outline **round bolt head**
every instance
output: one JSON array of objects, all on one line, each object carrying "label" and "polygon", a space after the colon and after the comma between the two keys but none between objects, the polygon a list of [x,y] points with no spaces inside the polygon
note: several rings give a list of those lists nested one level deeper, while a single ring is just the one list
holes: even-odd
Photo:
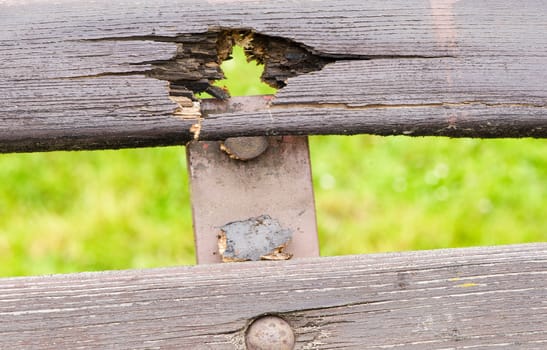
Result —
[{"label": "round bolt head", "polygon": [[294,348],[295,340],[294,334],[291,326],[286,321],[279,317],[273,316],[265,316],[256,320],[251,324],[246,333],[246,345],[248,350],[290,350]]},{"label": "round bolt head", "polygon": [[235,137],[226,139],[221,145],[221,149],[227,153],[231,158],[245,161],[253,159],[259,156],[265,152],[269,145],[268,138],[263,136],[256,137]]}]

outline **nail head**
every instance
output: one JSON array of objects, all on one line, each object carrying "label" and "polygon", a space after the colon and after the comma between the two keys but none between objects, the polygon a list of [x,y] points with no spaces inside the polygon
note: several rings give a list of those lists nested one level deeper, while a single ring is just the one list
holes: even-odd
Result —
[{"label": "nail head", "polygon": [[246,345],[248,350],[290,350],[294,348],[295,340],[294,334],[292,328],[286,321],[279,317],[275,316],[265,316],[254,321],[249,327],[246,333]]},{"label": "nail head", "polygon": [[232,158],[245,161],[253,159],[259,156],[265,152],[269,145],[268,138],[263,136],[259,136],[255,137],[235,137],[226,139],[221,145],[221,149],[224,151]]}]

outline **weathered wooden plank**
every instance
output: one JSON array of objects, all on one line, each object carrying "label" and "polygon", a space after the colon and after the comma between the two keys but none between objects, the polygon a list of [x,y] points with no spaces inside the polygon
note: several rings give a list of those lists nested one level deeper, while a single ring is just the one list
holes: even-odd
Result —
[{"label": "weathered wooden plank", "polygon": [[431,349],[462,348],[510,348],[543,349],[547,344],[547,243],[524,245],[474,248],[290,260],[286,261],[206,265],[136,271],[121,271],[7,279],[0,279],[0,349],[117,348],[240,349],[246,325],[255,317],[269,313],[278,314],[287,320],[295,331],[298,349],[323,349],[344,348],[367,349],[390,348]]},{"label": "weathered wooden plank", "polygon": [[546,90],[544,84],[547,79],[547,23],[544,18],[547,8],[547,0],[528,0],[518,5],[508,0],[472,1],[468,0],[324,1],[216,1],[204,2],[166,0],[151,2],[118,1],[114,4],[105,0],[91,2],[57,1],[0,1],[0,152],[64,149],[131,147],[185,143],[194,136],[188,129],[196,122],[173,117],[176,106],[168,97],[170,91],[167,81],[156,79],[175,79],[175,70],[163,70],[182,47],[177,42],[197,38],[210,28],[249,29],[267,36],[292,40],[328,62],[322,70],[289,78],[269,111],[253,117],[241,112],[233,112],[215,116],[216,120],[205,126],[202,138],[219,139],[235,135],[230,123],[240,126],[237,135],[360,133],[497,137],[547,137]]}]

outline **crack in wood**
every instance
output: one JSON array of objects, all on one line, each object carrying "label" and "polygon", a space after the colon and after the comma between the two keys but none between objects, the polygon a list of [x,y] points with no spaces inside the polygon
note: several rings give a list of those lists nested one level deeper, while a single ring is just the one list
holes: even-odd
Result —
[{"label": "crack in wood", "polygon": [[[108,72],[85,76],[69,77],[71,79],[119,75],[143,75],[169,82],[169,95],[194,101],[198,101],[195,94],[206,92],[219,99],[226,99],[230,97],[229,92],[219,87],[212,85],[213,81],[225,78],[219,66],[224,61],[229,59],[234,45],[239,45],[243,47],[249,61],[254,60],[266,66],[261,79],[274,88],[281,88],[285,86],[287,78],[320,70],[327,64],[342,58],[317,53],[312,49],[305,45],[286,38],[262,34],[248,28],[231,29],[233,28],[212,27],[207,32],[181,34],[174,37],[150,35],[119,37],[107,37],[87,39],[84,41],[146,41],[171,42],[177,45],[176,54],[170,59],[145,61],[131,64],[136,66],[149,65],[151,69],[127,72]],[[365,59],[359,56],[350,56],[356,59]]]},{"label": "crack in wood", "polygon": [[[214,85],[214,81],[225,78],[220,66],[223,61],[231,59],[232,48],[236,45],[243,46],[248,61],[253,60],[265,66],[261,79],[270,86],[280,89],[286,86],[289,78],[322,70],[326,65],[339,61],[405,59],[425,59],[454,58],[454,55],[370,55],[321,52],[307,45],[288,38],[263,34],[249,28],[213,27],[204,32],[186,33],[173,36],[145,35],[122,37],[122,36],[87,39],[86,41],[151,41],[172,43],[176,45],[176,52],[172,58],[159,60],[151,60],[130,64],[134,66],[147,66],[147,69],[127,72],[107,72],[87,77],[142,75],[168,82],[169,98],[178,105],[172,114],[178,118],[194,120],[189,130],[195,140],[199,139],[202,133],[203,119],[210,115],[223,112],[208,111],[204,102],[197,98],[197,94],[205,92],[216,98],[212,101],[231,101],[229,91]],[[273,101],[265,107],[269,110],[288,108],[362,110],[371,109],[437,107],[457,107],[467,105],[499,106],[508,107],[534,107],[541,108],[546,106],[527,104],[491,104],[481,101],[446,102],[415,104],[381,104],[353,105],[345,103],[281,103]],[[412,130],[403,133],[413,134]]]},{"label": "crack in wood", "polygon": [[355,105],[344,103],[278,103],[274,102],[271,106],[270,109],[297,108],[316,108],[335,109],[358,110],[377,109],[400,108],[410,108],[433,107],[451,107],[474,106],[472,105],[491,107],[514,107],[537,108],[546,108],[547,106],[543,105],[527,103],[491,103],[483,101],[461,101],[459,102],[447,102],[429,103],[407,104],[377,104]]},{"label": "crack in wood", "polygon": [[[233,107],[238,103],[231,103],[230,92],[212,84],[216,81],[225,78],[220,66],[223,61],[231,59],[232,48],[236,45],[242,46],[249,62],[253,60],[265,66],[260,80],[279,90],[286,86],[289,78],[322,70],[328,64],[340,61],[406,59],[424,59],[455,58],[451,55],[369,55],[321,52],[312,47],[288,38],[263,34],[249,28],[212,27],[204,32],[186,33],[173,36],[151,35],[118,36],[84,39],[89,42],[108,41],[148,41],[170,43],[176,45],[176,53],[170,59],[149,60],[130,64],[135,67],[146,67],[141,70],[137,69],[124,72],[106,72],[93,75],[61,78],[68,79],[94,78],[108,76],[122,76],[141,75],[169,82],[168,89],[169,98],[177,105],[172,114],[176,117],[192,121],[189,130],[194,140],[198,140],[203,133],[204,118],[214,118],[214,114],[223,114],[226,108],[209,108],[213,101],[222,102],[220,107],[224,105],[245,111],[246,107]],[[250,104],[252,110],[258,105],[268,111],[272,120],[272,110],[287,108],[303,108],[307,109],[322,108],[353,110],[399,108],[435,107],[459,106],[467,104],[486,104],[480,101],[460,102],[447,102],[423,104],[407,104],[385,105],[380,104],[360,105],[353,105],[342,103],[277,103],[269,99],[266,104],[262,101],[254,102],[247,100],[244,105]],[[204,92],[209,93],[214,99],[199,100],[196,95]],[[510,104],[516,107],[524,107],[525,105]],[[402,132],[411,135],[414,130]]]},{"label": "crack in wood", "polygon": [[350,303],[346,303],[337,305],[326,306],[313,308],[301,308],[283,312],[276,314],[283,316],[288,316],[293,315],[299,313],[315,311],[331,310],[335,309],[352,307],[368,305],[379,304],[392,301],[389,299],[380,299],[382,300],[363,301]]},{"label": "crack in wood", "polygon": [[140,71],[103,73],[72,78],[97,77],[115,75],[133,75],[140,74],[169,82],[169,93],[171,98],[175,97],[181,108],[192,101],[198,101],[196,94],[206,92],[218,99],[224,100],[230,97],[229,92],[219,87],[212,85],[214,81],[225,78],[219,64],[229,59],[234,45],[239,45],[244,48],[248,61],[254,60],[260,64],[264,64],[264,70],[261,79],[270,86],[280,89],[286,86],[288,78],[321,70],[329,63],[344,60],[405,59],[428,58],[448,58],[454,56],[424,55],[363,55],[320,52],[311,47],[288,38],[263,34],[249,28],[212,27],[207,32],[180,34],[172,37],[151,35],[106,37],[88,39],[84,41],[144,41],[171,42],[177,45],[176,53],[171,59],[146,61],[132,64],[137,66],[150,65],[151,69]]}]

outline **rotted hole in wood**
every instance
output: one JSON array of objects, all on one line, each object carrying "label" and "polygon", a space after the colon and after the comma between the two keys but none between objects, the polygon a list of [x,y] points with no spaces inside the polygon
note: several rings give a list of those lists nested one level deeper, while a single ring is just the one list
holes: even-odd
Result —
[{"label": "rotted hole in wood", "polygon": [[152,62],[153,68],[146,73],[153,78],[169,81],[170,98],[179,104],[181,114],[192,112],[187,109],[195,108],[200,97],[205,93],[215,98],[224,100],[230,98],[230,92],[221,86],[225,77],[221,66],[223,62],[230,60],[234,56],[240,57],[243,52],[248,63],[253,61],[258,65],[263,65],[264,69],[260,78],[265,83],[272,88],[271,93],[285,86],[288,78],[322,69],[327,63],[334,62],[333,58],[316,55],[307,46],[282,37],[269,36],[261,34],[249,29],[234,29],[214,28],[202,33],[183,34],[176,37],[177,51],[175,56],[171,59],[166,61]]}]

